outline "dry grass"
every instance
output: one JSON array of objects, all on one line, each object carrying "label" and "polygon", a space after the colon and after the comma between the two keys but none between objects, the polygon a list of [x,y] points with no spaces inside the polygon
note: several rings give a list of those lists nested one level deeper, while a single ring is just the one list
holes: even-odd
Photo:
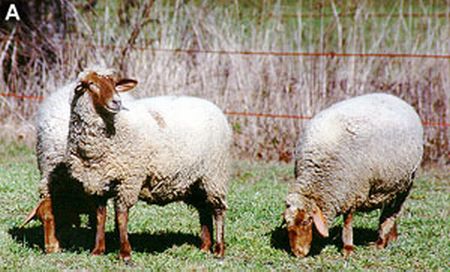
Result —
[{"label": "dry grass", "polygon": [[[0,78],[6,88],[0,91],[31,95],[46,95],[75,77],[83,66],[100,62],[118,68],[126,75],[137,78],[140,84],[136,96],[171,94],[197,95],[212,100],[225,110],[304,115],[311,116],[333,102],[360,94],[379,91],[396,94],[416,107],[423,120],[449,123],[450,104],[450,61],[446,59],[359,57],[311,57],[172,52],[153,50],[158,48],[227,51],[325,52],[348,53],[380,53],[445,54],[450,53],[449,33],[450,15],[447,7],[445,16],[432,16],[438,5],[445,8],[445,2],[434,1],[434,6],[425,1],[415,4],[399,2],[383,11],[391,15],[386,17],[370,16],[383,8],[374,1],[342,3],[331,2],[324,7],[313,5],[308,0],[301,4],[282,5],[278,3],[255,6],[250,4],[216,5],[211,1],[167,4],[159,2],[127,6],[108,1],[99,1],[93,9],[80,9],[72,16],[76,27],[55,49],[56,62],[51,65],[41,62],[39,68],[28,67],[22,71],[15,89],[8,88],[7,79]],[[233,116],[229,118],[235,132],[235,154],[241,158],[258,158],[266,160],[290,160],[304,121],[298,120]],[[33,137],[32,122],[38,103],[34,101],[0,97],[0,137],[16,138],[16,128],[21,126],[20,135],[31,144]],[[433,163],[449,164],[449,127],[425,127],[425,161]],[[282,16],[287,10],[291,13],[325,13],[334,15],[320,17],[296,16]],[[0,47],[2,55],[13,51],[7,39],[1,39]],[[411,16],[405,12],[418,12],[429,16]]]}]

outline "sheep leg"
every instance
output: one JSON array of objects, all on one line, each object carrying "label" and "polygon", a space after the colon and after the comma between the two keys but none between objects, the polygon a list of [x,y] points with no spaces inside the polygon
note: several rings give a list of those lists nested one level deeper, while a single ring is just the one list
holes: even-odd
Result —
[{"label": "sheep leg", "polygon": [[55,218],[52,209],[52,201],[50,197],[46,197],[40,201],[34,209],[30,212],[25,220],[20,227],[21,229],[32,220],[36,217],[42,222],[44,229],[44,238],[45,252],[50,253],[59,252],[59,242],[56,236]]},{"label": "sheep leg", "polygon": [[120,242],[120,249],[119,258],[127,262],[131,260],[131,246],[128,239],[127,227],[128,221],[128,209],[121,210],[116,207],[115,213],[116,217],[117,226],[119,234]]},{"label": "sheep leg", "polygon": [[97,218],[96,225],[95,246],[92,252],[92,255],[102,255],[105,251],[106,248],[105,243],[105,226],[107,214],[106,202],[101,201],[97,206],[96,211],[96,220]]},{"label": "sheep leg", "polygon": [[214,253],[217,257],[222,258],[224,257],[225,248],[224,239],[224,219],[225,211],[222,209],[215,209],[214,212],[214,217],[216,228],[216,241]]},{"label": "sheep leg", "polygon": [[53,212],[52,202],[51,197],[47,197],[42,200],[37,209],[37,214],[38,218],[42,221],[44,228],[44,233],[45,253],[55,253],[59,251],[60,247],[59,242],[56,236],[56,227],[55,218]]},{"label": "sheep leg", "polygon": [[344,224],[342,232],[343,249],[345,258],[346,257],[348,257],[353,253],[354,249],[353,240],[353,235],[352,222],[353,214],[354,213],[351,212],[344,214]]},{"label": "sheep leg", "polygon": [[411,187],[412,187],[412,182],[410,186],[406,191],[399,194],[396,199],[395,199],[389,204],[384,207],[379,221],[379,229],[378,233],[379,237],[376,243],[376,247],[379,249],[382,249],[386,247],[390,241],[394,241],[397,239],[398,235],[396,223],[395,221],[399,214],[403,203],[408,195]]},{"label": "sheep leg", "polygon": [[398,234],[396,229],[397,229],[395,220],[397,216],[397,214],[393,214],[389,216],[385,215],[383,209],[383,213],[380,218],[379,231],[379,237],[377,241],[376,242],[376,247],[380,249],[384,248],[388,245],[389,241],[393,241],[397,239]]},{"label": "sheep leg", "polygon": [[201,228],[201,238],[202,242],[201,247],[201,251],[206,252],[210,252],[212,244],[213,222],[212,217],[212,213],[211,209],[207,208],[200,208],[202,209],[198,209],[199,213]]}]

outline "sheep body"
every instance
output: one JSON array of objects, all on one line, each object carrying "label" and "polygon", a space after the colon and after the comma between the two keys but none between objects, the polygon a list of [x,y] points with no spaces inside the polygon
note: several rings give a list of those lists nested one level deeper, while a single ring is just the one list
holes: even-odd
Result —
[{"label": "sheep body", "polygon": [[[37,133],[36,152],[38,166],[41,176],[38,189],[41,200],[35,208],[29,215],[22,226],[27,223],[36,216],[44,223],[45,248],[48,253],[59,251],[59,240],[56,236],[56,224],[58,228],[75,224],[79,224],[78,214],[87,213],[92,215],[95,211],[88,198],[77,181],[72,178],[68,173],[64,158],[66,153],[70,114],[70,105],[77,82],[74,81],[59,88],[44,99],[38,110],[35,124]],[[92,68],[106,76],[114,76],[113,70]],[[135,99],[130,95],[126,93],[123,97],[125,103]],[[73,203],[78,203],[78,205],[73,205]]]},{"label": "sheep body", "polygon": [[357,97],[335,104],[319,113],[311,120],[301,138],[295,155],[296,159],[295,170],[296,180],[290,188],[286,200],[287,208],[285,214],[286,223],[295,221],[295,210],[301,210],[310,211],[317,207],[321,210],[327,225],[331,224],[336,215],[351,213],[355,211],[366,211],[391,205],[395,202],[404,202],[396,199],[400,197],[405,198],[412,184],[415,172],[421,161],[423,150],[423,129],[419,117],[413,108],[401,99],[391,95],[379,93],[374,93]]},{"label": "sheep body", "polygon": [[[85,120],[71,120],[81,125],[72,126],[69,139],[68,159],[72,176],[81,181],[85,190],[88,194],[102,196],[110,192],[112,187],[119,186],[117,190],[119,196],[117,204],[123,208],[130,207],[140,198],[150,203],[163,204],[182,199],[196,182],[207,178],[209,182],[203,182],[204,189],[210,193],[210,202],[226,209],[225,199],[228,171],[229,149],[231,138],[231,131],[223,114],[214,104],[198,98],[168,96],[137,100],[129,104],[130,111],[121,111],[115,118],[115,135],[109,135],[101,118],[94,113],[89,119],[87,111],[81,110],[83,117],[76,116]],[[82,105],[83,110],[89,105]],[[74,113],[79,111],[75,108]]]},{"label": "sheep body", "polygon": [[[120,99],[117,95],[118,90],[128,90],[138,82],[124,78],[114,88],[108,81],[94,73],[85,73],[80,76],[80,84],[72,101],[68,143],[66,157],[71,175],[79,181],[87,194],[103,199],[114,197],[117,223],[121,240],[120,257],[125,260],[130,259],[131,249],[128,241],[126,228],[129,208],[133,206],[139,198],[151,203],[162,205],[181,200],[193,205],[199,211],[202,228],[202,250],[208,251],[211,245],[212,223],[213,215],[217,228],[215,253],[222,257],[224,253],[223,233],[224,229],[224,212],[227,208],[226,199],[229,165],[229,150],[231,142],[231,131],[225,116],[214,104],[200,98],[171,96],[142,99],[129,104],[128,110],[120,109]],[[97,236],[94,254],[101,254],[104,250],[104,219],[97,226]],[[97,218],[105,218],[104,202],[99,202],[97,210]]]}]

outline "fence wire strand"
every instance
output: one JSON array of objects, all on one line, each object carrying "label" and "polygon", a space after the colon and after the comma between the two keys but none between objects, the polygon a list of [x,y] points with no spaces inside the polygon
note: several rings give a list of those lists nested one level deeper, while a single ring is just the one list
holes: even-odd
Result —
[{"label": "fence wire strand", "polygon": [[[206,54],[232,55],[265,56],[307,57],[324,57],[333,58],[341,57],[345,58],[349,57],[368,58],[388,58],[431,59],[441,59],[448,60],[450,59],[450,55],[442,54],[420,54],[398,53],[346,53],[324,52],[285,52],[263,51],[238,51],[216,50],[184,49],[176,49],[154,48],[148,46],[142,47],[136,46],[132,46],[132,49],[139,50],[151,50],[155,52],[166,53]],[[250,112],[244,112],[226,111],[225,113],[230,116],[281,119],[294,119],[309,120],[313,116],[309,116],[286,114],[260,113]],[[28,95],[12,93],[0,93],[0,97],[6,97],[24,100],[36,101],[39,102],[45,99],[43,96]],[[450,127],[450,123],[444,122],[427,121],[422,121],[423,125],[427,127],[438,127],[445,128]],[[121,48],[120,45],[98,45],[91,43],[85,43],[84,46],[93,47],[100,47],[108,49],[112,49]]]},{"label": "fence wire strand", "polygon": [[[229,116],[240,117],[254,117],[259,118],[282,119],[290,119],[305,120],[309,120],[313,118],[312,116],[285,114],[262,113],[250,112],[225,111],[224,113]],[[39,101],[45,100],[43,96],[19,95],[11,93],[0,93],[0,96],[7,97],[12,97],[18,99],[36,101],[41,102]],[[422,121],[422,124],[427,127],[440,127],[445,128],[450,127],[450,123],[443,122],[425,121]]]}]

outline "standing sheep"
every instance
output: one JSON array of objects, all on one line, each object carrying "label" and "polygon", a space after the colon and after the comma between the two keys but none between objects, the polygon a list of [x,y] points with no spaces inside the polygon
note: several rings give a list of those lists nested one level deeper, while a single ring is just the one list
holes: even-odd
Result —
[{"label": "standing sheep", "polygon": [[355,211],[368,211],[382,207],[379,225],[379,237],[376,243],[378,248],[383,248],[397,237],[396,219],[412,185],[415,173],[420,163],[423,151],[423,129],[419,117],[413,108],[401,99],[388,94],[377,93],[360,96],[338,103],[321,112],[311,120],[300,140],[296,153],[295,175],[297,180],[291,185],[286,200],[286,208],[284,216],[287,226],[290,245],[293,255],[305,257],[309,252],[312,239],[312,223],[321,236],[328,237],[328,228],[336,216],[344,214],[344,225],[342,235],[345,257],[353,252],[352,216]]},{"label": "standing sheep", "polygon": [[[70,102],[73,97],[73,91],[78,83],[72,82],[55,91],[43,101],[39,108],[36,120],[37,139],[36,152],[38,165],[41,175],[39,186],[40,201],[28,216],[22,226],[23,226],[37,216],[43,223],[45,252],[49,253],[58,252],[60,248],[59,233],[62,228],[67,227],[73,224],[79,224],[79,214],[84,213],[90,214],[93,220],[95,217],[95,207],[88,195],[85,194],[80,184],[67,173],[67,166],[64,160],[66,149],[69,126],[70,112]],[[95,67],[90,70],[101,71],[101,74],[112,79],[116,78],[114,71],[107,69],[103,69]],[[133,100],[133,97],[127,94],[122,99],[127,102]]]},{"label": "standing sheep", "polygon": [[231,131],[225,116],[214,104],[198,98],[169,96],[138,100],[129,104],[129,109],[123,109],[118,93],[130,90],[138,83],[134,80],[124,79],[114,83],[93,71],[82,74],[72,102],[67,153],[67,160],[71,175],[81,182],[86,193],[97,197],[97,236],[93,254],[101,254],[105,251],[104,234],[104,226],[106,218],[106,200],[114,196],[116,223],[120,238],[120,258],[128,261],[131,257],[131,247],[128,240],[127,231],[128,210],[136,203],[139,198],[151,204],[163,205],[170,202],[182,200],[192,205],[199,211],[201,227],[202,251],[209,251],[212,244],[212,216],[216,222],[216,239],[215,254],[224,257],[224,218],[229,167],[229,150],[231,142]]}]

